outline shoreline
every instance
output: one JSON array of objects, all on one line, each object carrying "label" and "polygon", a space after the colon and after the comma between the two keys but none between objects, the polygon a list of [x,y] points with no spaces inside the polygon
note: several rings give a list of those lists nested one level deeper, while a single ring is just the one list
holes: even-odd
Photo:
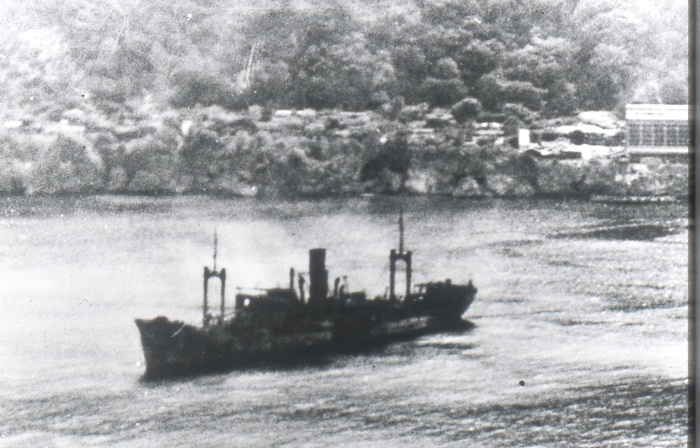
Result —
[{"label": "shoreline", "polygon": [[286,202],[325,200],[386,198],[431,198],[476,201],[503,200],[512,201],[525,200],[557,200],[599,203],[637,204],[686,203],[690,201],[689,195],[643,194],[630,195],[626,194],[564,193],[536,193],[529,195],[485,195],[457,196],[446,193],[383,192],[369,192],[361,193],[300,195],[288,196],[278,195],[256,196],[239,195],[234,193],[188,192],[140,192],[127,191],[123,192],[80,192],[36,193],[32,194],[0,192],[0,199],[71,199],[112,197],[113,198],[124,197],[153,199],[202,197],[210,199],[232,200],[239,199],[264,202],[270,200],[278,200]]},{"label": "shoreline", "polygon": [[[15,152],[0,158],[0,196],[47,196],[98,194],[164,196],[195,194],[222,197],[326,198],[333,197],[354,197],[366,194],[447,196],[469,198],[632,196],[688,196],[689,160],[680,162],[647,156],[635,164],[619,157],[623,124],[609,112],[590,112],[540,123],[540,137],[520,148],[513,129],[504,129],[503,123],[476,121],[466,124],[457,123],[447,110],[405,106],[412,116],[395,121],[376,112],[298,111],[288,117],[279,111],[266,121],[248,112],[231,112],[216,107],[200,108],[187,114],[180,110],[174,118],[164,113],[151,118],[160,125],[148,127],[146,122],[133,122],[133,138],[125,138],[114,129],[103,130],[88,122],[72,123],[75,135],[63,131],[47,137],[35,129],[16,130],[8,137],[18,146]],[[574,134],[582,138],[577,144]]]}]

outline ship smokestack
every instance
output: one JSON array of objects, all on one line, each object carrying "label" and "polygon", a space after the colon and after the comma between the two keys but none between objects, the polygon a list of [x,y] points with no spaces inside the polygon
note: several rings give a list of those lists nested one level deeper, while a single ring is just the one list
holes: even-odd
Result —
[{"label": "ship smokestack", "polygon": [[309,303],[321,303],[327,298],[328,292],[328,273],[325,266],[326,250],[322,248],[317,248],[309,250],[309,272],[310,280],[309,295],[310,293]]}]

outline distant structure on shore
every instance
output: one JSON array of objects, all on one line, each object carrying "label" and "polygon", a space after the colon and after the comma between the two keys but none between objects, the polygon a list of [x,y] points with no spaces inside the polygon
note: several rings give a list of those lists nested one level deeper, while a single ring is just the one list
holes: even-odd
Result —
[{"label": "distant structure on shore", "polygon": [[631,162],[639,162],[642,158],[649,157],[659,158],[668,161],[687,162],[691,155],[690,140],[690,119],[689,114],[690,110],[688,105],[638,104],[628,104],[625,108],[626,130],[626,148]]}]

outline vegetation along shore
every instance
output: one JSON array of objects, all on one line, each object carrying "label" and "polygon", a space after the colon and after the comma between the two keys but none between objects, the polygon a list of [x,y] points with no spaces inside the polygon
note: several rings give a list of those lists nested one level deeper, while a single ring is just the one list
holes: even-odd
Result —
[{"label": "vegetation along shore", "polygon": [[[300,197],[389,193],[436,194],[463,197],[517,197],[537,195],[687,195],[688,164],[650,158],[631,165],[624,157],[624,124],[620,107],[629,101],[683,104],[687,101],[687,39],[682,32],[684,15],[668,7],[655,14],[639,13],[639,2],[539,0],[525,3],[510,0],[389,2],[361,0],[330,6],[307,1],[270,1],[257,4],[189,0],[170,8],[169,2],[84,2],[73,0],[57,4],[28,5],[12,1],[5,8],[16,9],[20,18],[32,6],[32,27],[19,20],[4,31],[0,52],[6,64],[0,71],[4,86],[0,122],[0,194],[140,193],[155,194],[205,193],[250,196]],[[519,128],[531,129],[532,147],[525,149],[517,137]],[[665,39],[653,39],[656,30],[665,32]]]}]

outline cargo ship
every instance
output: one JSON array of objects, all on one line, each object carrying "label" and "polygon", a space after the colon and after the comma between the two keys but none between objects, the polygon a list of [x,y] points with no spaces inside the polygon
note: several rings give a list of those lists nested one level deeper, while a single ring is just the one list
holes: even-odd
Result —
[{"label": "cargo ship", "polygon": [[[477,291],[471,280],[464,284],[455,284],[449,279],[412,285],[412,251],[404,251],[403,214],[399,218],[399,248],[389,252],[389,286],[385,295],[368,298],[364,291],[352,292],[348,290],[346,278],[337,277],[329,289],[325,248],[310,249],[308,273],[298,273],[290,268],[288,287],[267,289],[252,293],[241,292],[236,295],[232,309],[227,308],[226,297],[227,270],[216,268],[217,239],[215,234],[213,266],[203,269],[203,315],[201,327],[160,316],[152,319],[136,319],[145,359],[144,379],[156,379],[230,370],[275,362],[297,361],[320,354],[331,354],[370,347],[400,338],[410,338],[429,333],[464,328],[467,323],[461,318],[475,298]],[[209,309],[209,280],[218,280],[220,302],[217,316]],[[396,275],[401,263],[405,276],[402,294],[396,291]],[[305,274],[310,278],[307,298]]]}]

